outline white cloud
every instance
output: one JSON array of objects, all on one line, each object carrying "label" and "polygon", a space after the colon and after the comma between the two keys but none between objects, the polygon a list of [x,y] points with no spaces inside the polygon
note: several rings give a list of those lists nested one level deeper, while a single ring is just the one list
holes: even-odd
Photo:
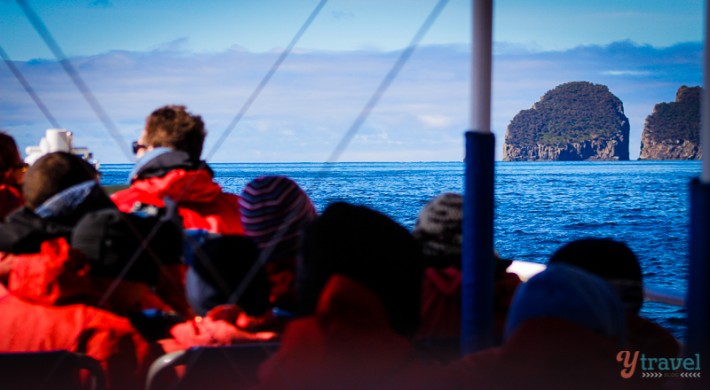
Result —
[{"label": "white cloud", "polygon": [[[400,53],[372,51],[328,52],[307,51],[291,54],[223,144],[214,145],[277,57],[279,53],[253,53],[237,48],[218,53],[192,53],[184,51],[186,40],[180,40],[149,52],[113,52],[71,60],[127,142],[138,137],[145,117],[154,109],[165,104],[178,103],[203,116],[209,132],[205,152],[217,147],[213,161],[322,161],[326,159],[349,128]],[[624,103],[631,125],[631,157],[638,156],[643,121],[656,103],[673,100],[680,85],[701,85],[701,43],[683,44],[662,48],[619,42],[606,46],[584,46],[564,51],[504,50],[494,57],[492,127],[497,136],[496,147],[500,158],[506,126],[518,111],[529,108],[547,91],[564,82],[584,80],[607,85]],[[388,161],[459,160],[463,151],[463,131],[468,128],[470,58],[465,46],[426,46],[418,49],[362,126],[358,136],[343,155],[343,159]],[[55,61],[29,61],[16,64],[61,124],[74,132],[78,143],[90,147],[99,160],[105,163],[126,161],[99,120]],[[5,66],[0,66],[0,127],[9,131],[24,146],[35,144],[49,125],[32,101]]]},{"label": "white cloud", "polygon": [[617,76],[650,76],[652,72],[646,71],[623,70],[610,70],[606,71],[602,71],[602,75]]},{"label": "white cloud", "polygon": [[440,128],[446,127],[452,123],[450,119],[444,116],[438,115],[418,115],[417,117],[420,122],[427,126],[431,127]]}]

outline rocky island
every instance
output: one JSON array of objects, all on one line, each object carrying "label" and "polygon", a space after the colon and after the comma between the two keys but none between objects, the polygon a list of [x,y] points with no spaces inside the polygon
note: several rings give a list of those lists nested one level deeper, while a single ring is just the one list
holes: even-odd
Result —
[{"label": "rocky island", "polygon": [[520,111],[513,119],[507,129],[504,146],[503,161],[571,161],[594,160],[629,160],[629,122],[624,113],[622,102],[603,85],[586,82],[570,82],[558,86],[546,93],[531,109]]},{"label": "rocky island", "polygon": [[702,153],[699,136],[700,128],[700,105],[702,91],[701,87],[688,87],[684,85],[677,90],[675,102],[655,104],[652,114],[646,118],[641,139],[641,145],[640,160],[693,160],[702,158]]}]

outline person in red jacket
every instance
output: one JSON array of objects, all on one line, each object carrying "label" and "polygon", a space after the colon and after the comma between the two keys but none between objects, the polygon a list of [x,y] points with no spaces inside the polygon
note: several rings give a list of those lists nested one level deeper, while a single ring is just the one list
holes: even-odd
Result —
[{"label": "person in red jacket", "polygon": [[[0,226],[0,283],[5,283],[17,259],[39,253],[44,242],[60,238],[82,252],[91,262],[92,280],[98,291],[110,292],[101,301],[102,308],[123,316],[141,308],[172,309],[151,289],[159,269],[159,261],[180,261],[180,251],[161,251],[160,260],[148,255],[156,249],[157,243],[151,242],[140,252],[142,241],[134,235],[140,232],[136,224],[129,225],[99,184],[96,169],[78,156],[63,151],[43,155],[27,171],[22,189],[26,205],[10,215],[5,223]],[[172,228],[169,242],[177,242],[182,236],[180,226]],[[161,237],[160,233],[170,229],[170,225],[162,224],[153,241]],[[134,263],[125,270],[132,258]],[[108,219],[101,216],[113,217]]]},{"label": "person in red jacket", "polygon": [[18,352],[64,350],[86,354],[100,362],[105,371],[110,389],[131,389],[142,388],[149,365],[158,356],[151,347],[132,326],[129,320],[87,304],[95,298],[98,292],[94,290],[89,272],[90,266],[87,258],[70,247],[62,236],[42,242],[39,253],[18,256],[11,271],[8,289],[0,284],[0,336],[0,352]]},{"label": "person in red jacket", "polygon": [[[452,365],[448,381],[442,388],[521,389],[617,389],[634,388],[635,382],[623,379],[620,373],[623,367],[616,359],[617,353],[625,347],[625,332],[624,315],[621,301],[611,286],[602,279],[573,266],[554,264],[521,285],[515,295],[507,320],[505,335],[506,340],[502,346],[483,350],[466,356]],[[653,380],[646,385],[654,386]]]},{"label": "person in red jacket", "polygon": [[252,238],[259,248],[269,279],[271,290],[270,302],[273,307],[290,312],[296,312],[295,272],[297,255],[300,247],[303,230],[317,215],[316,210],[310,198],[297,183],[285,176],[263,176],[251,180],[243,189],[240,199],[240,212],[246,236]]},{"label": "person in red jacket", "polygon": [[[144,129],[138,141],[133,144],[134,151],[139,159],[130,174],[130,187],[115,193],[110,197],[122,212],[130,212],[146,205],[165,207],[167,202],[175,202],[185,230],[190,230],[222,235],[243,235],[244,231],[240,220],[238,195],[223,192],[221,187],[213,180],[213,172],[204,160],[200,160],[206,133],[202,118],[187,111],[185,106],[169,105],[157,109],[148,116]],[[163,266],[157,288],[163,296],[175,298],[169,304],[185,317],[190,318],[195,314],[186,297],[185,285],[188,272],[188,265]]]},{"label": "person in red jacket", "polygon": [[[457,193],[444,193],[435,197],[422,208],[413,229],[413,235],[421,247],[425,266],[423,284],[421,315],[421,324],[417,336],[418,343],[424,352],[437,359],[446,361],[459,357],[459,340],[461,316],[461,260],[463,209],[463,196]],[[500,259],[496,253],[496,262],[494,292],[494,312],[496,345],[501,342],[506,316],[516,289],[522,283],[518,275],[505,271],[511,262]]]},{"label": "person in red jacket", "polygon": [[243,229],[239,218],[238,195],[224,193],[221,188],[213,179],[213,173],[206,162],[200,159],[206,133],[203,122],[200,116],[189,113],[184,106],[168,105],[157,109],[150,114],[140,138],[134,145],[134,150],[139,159],[130,175],[130,187],[114,193],[111,197],[121,211],[130,212],[136,207],[136,203],[146,204],[161,207],[165,206],[165,199],[169,198],[177,204],[185,229],[199,229],[218,234],[243,234]]},{"label": "person in red jacket", "polygon": [[0,226],[0,283],[5,283],[12,265],[12,254],[35,253],[39,251],[41,243],[49,239],[60,237],[70,240],[72,229],[81,218],[89,212],[111,208],[116,209],[114,205],[98,183],[98,174],[95,168],[77,156],[64,152],[57,152],[44,155],[29,168],[23,180],[23,189],[24,205],[10,214]]},{"label": "person in red jacket", "polygon": [[21,189],[24,173],[28,167],[22,160],[19,153],[14,139],[9,135],[0,131],[0,222],[4,220],[11,212],[21,207],[24,203],[24,199],[22,195]]},{"label": "person in red jacket", "polygon": [[641,266],[635,253],[625,243],[603,238],[587,238],[571,242],[558,249],[549,260],[549,264],[571,264],[603,278],[615,288],[622,300],[626,312],[627,334],[630,349],[642,352],[647,356],[657,358],[675,358],[680,356],[681,350],[680,344],[669,331],[654,322],[639,315],[644,300],[644,296]]},{"label": "person in red jacket", "polygon": [[415,241],[408,231],[384,215],[362,206],[355,206],[344,203],[333,203],[306,230],[297,275],[297,288],[300,307],[305,316],[293,320],[287,325],[282,337],[279,350],[259,368],[259,389],[382,389],[417,388],[428,382],[432,371],[418,359],[412,340],[419,324],[419,306],[421,287],[421,258]]}]

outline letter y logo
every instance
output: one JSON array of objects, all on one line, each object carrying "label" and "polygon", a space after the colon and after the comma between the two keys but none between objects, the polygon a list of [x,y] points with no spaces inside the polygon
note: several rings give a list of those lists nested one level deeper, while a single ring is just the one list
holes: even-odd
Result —
[{"label": "letter y logo", "polygon": [[632,356],[630,351],[620,351],[616,357],[617,362],[622,362],[624,367],[621,371],[620,374],[622,378],[627,379],[631,378],[635,372],[638,360],[639,351],[635,351]]}]

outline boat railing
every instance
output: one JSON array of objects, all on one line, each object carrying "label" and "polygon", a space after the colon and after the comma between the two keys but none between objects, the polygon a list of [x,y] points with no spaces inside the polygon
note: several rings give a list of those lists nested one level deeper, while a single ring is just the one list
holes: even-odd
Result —
[{"label": "boat railing", "polygon": [[[656,302],[675,306],[686,307],[686,292],[673,289],[655,286],[644,286],[644,297],[645,301]],[[547,267],[543,264],[516,260],[514,260],[507,270],[518,275],[523,282],[526,281],[536,274],[542,271]]]}]

